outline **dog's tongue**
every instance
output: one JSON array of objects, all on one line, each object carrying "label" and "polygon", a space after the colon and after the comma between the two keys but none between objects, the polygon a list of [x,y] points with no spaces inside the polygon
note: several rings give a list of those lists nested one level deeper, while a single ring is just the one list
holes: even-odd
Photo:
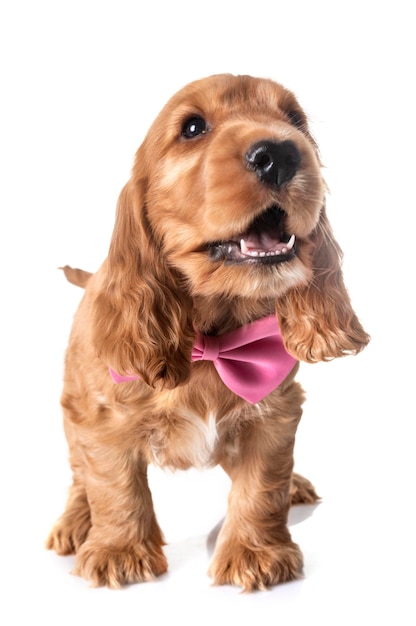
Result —
[{"label": "dog's tongue", "polygon": [[246,231],[239,236],[237,240],[240,244],[241,250],[243,254],[252,252],[265,253],[277,251],[279,253],[288,245],[282,241],[283,235],[282,221],[283,213],[278,207],[272,206],[256,218]]},{"label": "dog's tongue", "polygon": [[265,252],[274,251],[284,247],[286,245],[277,237],[265,232],[256,233],[254,232],[249,232],[243,237],[241,239],[240,243],[242,252],[252,251]]},{"label": "dog's tongue", "polygon": [[246,230],[235,235],[224,241],[215,242],[209,246],[210,257],[215,260],[225,259],[230,262],[237,262],[258,260],[267,264],[273,264],[288,260],[294,256],[295,235],[288,236],[284,230],[284,213],[278,206],[274,205],[256,217]]}]

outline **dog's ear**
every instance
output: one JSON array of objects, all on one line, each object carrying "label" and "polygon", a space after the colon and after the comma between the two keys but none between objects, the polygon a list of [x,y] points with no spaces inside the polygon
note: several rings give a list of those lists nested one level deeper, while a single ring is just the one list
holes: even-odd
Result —
[{"label": "dog's ear", "polygon": [[95,345],[101,358],[118,373],[137,375],[153,388],[173,388],[189,378],[194,333],[190,318],[191,307],[175,273],[166,263],[148,222],[145,206],[146,177],[137,175],[137,164],[140,157],[139,152],[136,158],[136,173],[122,190],[118,203],[115,223],[108,257],[101,270],[100,286],[93,303]]},{"label": "dog's ear", "polygon": [[279,303],[277,313],[283,337],[288,351],[300,360],[308,362],[324,361],[349,354],[358,354],[368,343],[370,338],[364,330],[353,309],[344,282],[341,268],[342,252],[334,236],[326,214],[325,207],[323,207],[318,223],[311,237],[311,250],[309,251],[313,273],[312,279],[306,286],[289,291]]}]

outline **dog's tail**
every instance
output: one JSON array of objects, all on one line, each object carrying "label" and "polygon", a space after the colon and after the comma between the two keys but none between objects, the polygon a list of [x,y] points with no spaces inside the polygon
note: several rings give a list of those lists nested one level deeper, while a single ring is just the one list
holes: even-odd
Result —
[{"label": "dog's tail", "polygon": [[88,281],[92,275],[92,273],[77,268],[73,268],[67,265],[58,269],[60,269],[63,271],[66,278],[69,282],[79,287],[85,288]]}]

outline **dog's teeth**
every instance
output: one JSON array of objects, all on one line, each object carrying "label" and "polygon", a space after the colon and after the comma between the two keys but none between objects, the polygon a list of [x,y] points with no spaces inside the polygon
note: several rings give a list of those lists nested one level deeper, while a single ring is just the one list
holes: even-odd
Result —
[{"label": "dog's teeth", "polygon": [[291,250],[293,248],[295,241],[295,236],[293,233],[286,245],[287,250]]},{"label": "dog's teeth", "polygon": [[[278,256],[282,254],[287,254],[293,248],[295,241],[295,235],[292,235],[287,243],[280,249],[273,250],[269,251],[264,251],[252,250],[248,248],[246,243],[244,239],[240,239],[240,249],[242,254],[247,256],[258,257],[263,257]],[[231,252],[231,246],[228,251]]]}]

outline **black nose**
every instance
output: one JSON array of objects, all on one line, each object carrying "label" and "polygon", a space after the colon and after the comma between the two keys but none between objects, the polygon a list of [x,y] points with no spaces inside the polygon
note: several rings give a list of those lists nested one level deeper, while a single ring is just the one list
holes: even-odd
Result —
[{"label": "black nose", "polygon": [[264,140],[256,143],[251,146],[245,155],[246,162],[249,169],[255,172],[261,181],[279,187],[293,178],[297,171],[301,161],[301,156],[294,142],[289,140],[281,142],[276,142],[269,140]]}]

